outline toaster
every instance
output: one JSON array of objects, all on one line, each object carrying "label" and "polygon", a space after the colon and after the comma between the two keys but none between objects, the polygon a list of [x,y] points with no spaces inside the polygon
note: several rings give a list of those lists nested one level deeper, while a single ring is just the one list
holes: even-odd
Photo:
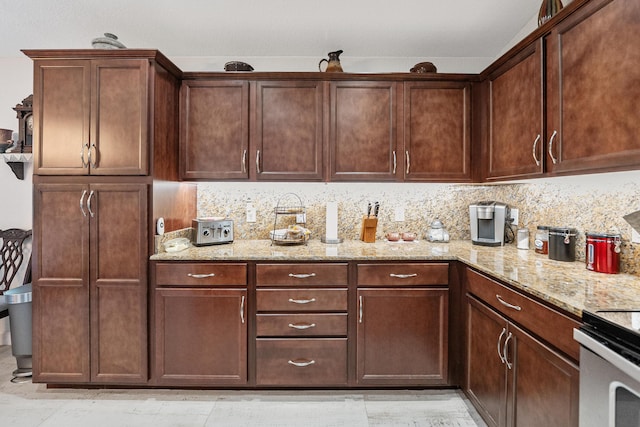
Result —
[{"label": "toaster", "polygon": [[193,233],[192,236],[192,242],[195,246],[199,246],[219,244],[229,243],[233,242],[233,220],[227,219],[197,218],[192,220]]}]

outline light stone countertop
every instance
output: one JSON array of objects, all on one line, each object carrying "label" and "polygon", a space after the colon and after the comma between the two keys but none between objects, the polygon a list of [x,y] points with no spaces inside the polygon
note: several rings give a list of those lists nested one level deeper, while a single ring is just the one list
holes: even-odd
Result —
[{"label": "light stone countertop", "polygon": [[612,309],[631,308],[640,309],[640,277],[627,274],[604,274],[586,270],[584,262],[565,262],[552,260],[531,250],[518,250],[513,244],[502,247],[489,247],[472,245],[470,241],[452,241],[448,243],[378,241],[371,243],[353,240],[337,244],[325,244],[313,239],[305,245],[284,246],[271,244],[271,240],[237,240],[229,244],[198,247],[192,246],[182,251],[170,253],[162,252],[151,256],[150,260],[191,261],[362,261],[372,260],[379,261],[418,261],[457,260],[488,274],[570,313],[580,317],[583,309],[607,308]]}]

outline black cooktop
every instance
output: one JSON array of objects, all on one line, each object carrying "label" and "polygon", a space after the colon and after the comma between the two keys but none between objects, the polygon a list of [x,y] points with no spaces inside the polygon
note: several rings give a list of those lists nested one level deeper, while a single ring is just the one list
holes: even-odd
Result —
[{"label": "black cooktop", "polygon": [[640,365],[640,310],[613,310],[604,309],[592,311],[583,311],[582,319],[585,324],[581,329],[611,348],[615,351],[633,359],[636,363]]}]

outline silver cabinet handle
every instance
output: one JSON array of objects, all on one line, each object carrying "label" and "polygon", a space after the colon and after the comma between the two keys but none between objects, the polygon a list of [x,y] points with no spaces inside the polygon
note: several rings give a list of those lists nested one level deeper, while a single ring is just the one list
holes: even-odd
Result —
[{"label": "silver cabinet handle", "polygon": [[397,162],[396,151],[394,150],[392,154],[393,154],[393,172],[391,172],[395,175],[396,174]]},{"label": "silver cabinet handle", "polygon": [[392,277],[401,279],[405,279],[415,277],[419,276],[418,275],[417,273],[407,274],[400,274],[390,273],[389,276]]},{"label": "silver cabinet handle", "polygon": [[84,199],[87,193],[87,190],[83,190],[83,192],[80,199],[80,209],[84,217],[88,216],[84,209]]},{"label": "silver cabinet handle", "polygon": [[305,367],[315,364],[315,360],[304,361],[296,361],[290,360],[289,359],[288,364],[298,367]]},{"label": "silver cabinet handle", "polygon": [[496,294],[496,297],[499,302],[503,305],[509,308],[513,309],[517,311],[521,311],[523,309],[519,306],[515,305],[509,303],[502,299],[502,298],[500,295]]},{"label": "silver cabinet handle", "polygon": [[410,172],[410,154],[408,150],[405,151],[406,161],[406,174],[408,175]]},{"label": "silver cabinet handle", "polygon": [[95,216],[93,211],[92,210],[91,205],[91,201],[95,191],[91,190],[89,195],[87,199],[87,208],[89,213],[92,218]]},{"label": "silver cabinet handle", "polygon": [[192,278],[199,279],[214,277],[215,277],[215,273],[201,274],[196,274],[188,273],[187,276]]},{"label": "silver cabinet handle", "polygon": [[548,152],[552,160],[553,164],[555,164],[557,163],[557,159],[554,157],[552,152],[553,144],[554,140],[557,135],[557,131],[555,129],[550,139],[549,144]]},{"label": "silver cabinet handle", "polygon": [[242,295],[241,300],[240,313],[241,323],[244,324],[245,322],[244,311],[245,301],[245,297],[246,296]]},{"label": "silver cabinet handle", "polygon": [[245,173],[246,173],[246,163],[247,149],[243,150],[242,159],[242,172]]},{"label": "silver cabinet handle", "polygon": [[261,173],[260,166],[260,150],[257,150],[256,155],[256,171],[259,175]]},{"label": "silver cabinet handle", "polygon": [[[91,145],[91,149],[89,150],[88,161],[88,162],[92,168],[96,168],[97,166],[97,157],[98,157],[97,153],[97,149],[95,143]],[[95,155],[92,162],[92,150]]]},{"label": "silver cabinet handle", "polygon": [[289,298],[288,301],[292,303],[299,304],[308,304],[316,301],[316,299],[315,298],[305,299],[295,299]]},{"label": "silver cabinet handle", "polygon": [[499,336],[497,343],[497,352],[501,361],[504,365],[505,361],[505,360],[503,357],[501,348],[501,344],[502,338],[505,334],[506,332],[506,328],[503,328],[501,333]]},{"label": "silver cabinet handle", "polygon": [[304,330],[316,327],[316,325],[315,323],[309,324],[294,324],[290,323],[289,322],[288,327],[299,330]]},{"label": "silver cabinet handle", "polygon": [[85,149],[86,147],[88,153],[89,151],[89,145],[88,143],[82,145],[80,154],[82,167],[85,168],[89,166],[89,162],[85,162],[84,152],[85,154]]},{"label": "silver cabinet handle", "polygon": [[315,273],[303,274],[299,274],[289,273],[289,275],[287,276],[294,278],[302,279],[314,277],[317,275]]},{"label": "silver cabinet handle", "polygon": [[359,296],[359,323],[363,323],[363,295]]},{"label": "silver cabinet handle", "polygon": [[533,144],[532,153],[534,160],[537,166],[540,166],[540,162],[538,158],[537,157],[537,152],[536,148],[541,136],[539,133]]},{"label": "silver cabinet handle", "polygon": [[508,342],[512,339],[513,335],[510,331],[504,343],[503,350],[503,355],[504,361],[509,369],[511,370],[512,368],[512,364],[508,361],[508,357],[507,352]]}]

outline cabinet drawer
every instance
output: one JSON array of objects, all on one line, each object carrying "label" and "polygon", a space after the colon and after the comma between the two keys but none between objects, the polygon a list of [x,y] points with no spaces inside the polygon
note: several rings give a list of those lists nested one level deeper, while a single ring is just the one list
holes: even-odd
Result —
[{"label": "cabinet drawer", "polygon": [[347,313],[333,313],[329,314],[313,313],[308,314],[258,314],[256,326],[258,336],[347,336]]},{"label": "cabinet drawer", "polygon": [[287,311],[291,312],[310,311],[347,311],[347,289],[326,289],[310,288],[308,289],[257,289],[257,311],[261,312],[266,311]]},{"label": "cabinet drawer", "polygon": [[332,286],[347,286],[347,263],[296,263],[294,264],[260,264],[256,265],[256,286],[311,286],[315,285]]},{"label": "cabinet drawer", "polygon": [[347,379],[347,338],[327,339],[322,338],[310,339],[256,339],[256,385],[265,385],[292,386],[346,385]]},{"label": "cabinet drawer", "polygon": [[579,327],[580,323],[554,310],[539,303],[528,297],[505,286],[486,276],[467,268],[468,292],[476,296],[511,320],[532,332],[574,359],[579,360],[579,345],[573,338],[573,329]]},{"label": "cabinet drawer", "polygon": [[245,286],[247,283],[247,265],[243,263],[180,263],[156,263],[156,286],[191,286],[232,285],[241,285]]},{"label": "cabinet drawer", "polygon": [[405,286],[428,285],[448,285],[449,263],[390,263],[388,264],[359,264],[357,267],[357,282],[358,286]]}]

